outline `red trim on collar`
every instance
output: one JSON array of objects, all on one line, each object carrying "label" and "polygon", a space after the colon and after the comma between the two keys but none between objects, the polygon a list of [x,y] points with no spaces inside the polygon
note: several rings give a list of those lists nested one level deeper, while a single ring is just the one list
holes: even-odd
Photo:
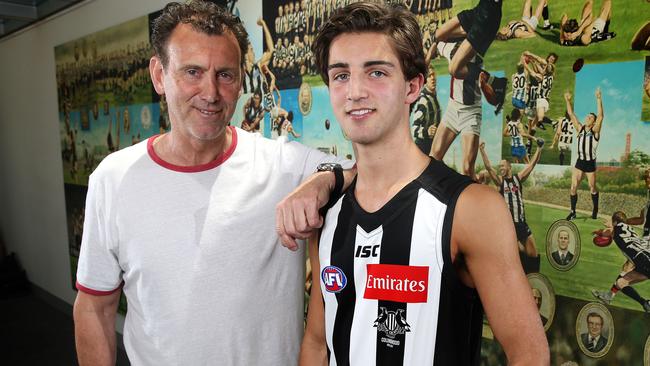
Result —
[{"label": "red trim on collar", "polygon": [[157,164],[167,169],[179,172],[188,173],[193,173],[205,171],[215,168],[224,163],[234,152],[238,141],[236,129],[232,126],[227,126],[231,130],[232,138],[231,144],[227,150],[220,154],[212,161],[205,164],[190,166],[181,166],[170,163],[164,160],[159,156],[158,156],[153,147],[153,143],[160,135],[156,135],[149,138],[147,142],[147,150],[150,157]]}]

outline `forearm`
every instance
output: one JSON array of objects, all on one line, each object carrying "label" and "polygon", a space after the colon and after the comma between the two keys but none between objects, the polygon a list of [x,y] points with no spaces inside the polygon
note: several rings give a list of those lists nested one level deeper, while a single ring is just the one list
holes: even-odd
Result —
[{"label": "forearm", "polygon": [[75,308],[74,314],[75,324],[75,339],[78,361],[81,366],[87,365],[92,366],[115,365],[116,355],[115,316],[80,311]]},{"label": "forearm", "polygon": [[325,345],[323,342],[316,339],[308,334],[306,333],[302,343],[299,361],[299,366],[318,366],[320,365],[325,366],[328,364],[327,359],[327,353]]}]

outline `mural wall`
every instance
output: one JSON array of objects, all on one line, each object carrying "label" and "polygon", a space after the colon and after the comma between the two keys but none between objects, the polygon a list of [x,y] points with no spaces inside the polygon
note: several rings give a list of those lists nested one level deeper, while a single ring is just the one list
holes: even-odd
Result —
[{"label": "mural wall", "polygon": [[[632,258],[598,231],[610,226],[612,214],[619,210],[643,223],[649,202],[650,134],[650,3],[636,0],[548,1],[505,0],[500,35],[481,62],[493,76],[508,78],[506,101],[500,113],[483,97],[480,139],[485,145],[476,155],[476,179],[497,189],[509,167],[523,181],[521,188],[505,185],[505,197],[519,189],[525,200],[519,205],[510,201],[514,216],[523,214],[531,232],[519,232],[521,258],[548,337],[554,365],[650,365],[650,304],[639,300],[650,298],[650,247],[648,223],[626,227],[640,257]],[[164,103],[151,88],[147,66],[151,52],[149,40],[151,14],[55,47],[60,112],[59,117],[73,284],[82,232],[85,197],[89,175],[105,155],[169,129]],[[333,10],[350,2],[346,0],[263,1],[221,1],[243,20],[251,37],[242,96],[231,124],[273,139],[282,135],[332,154],[353,158],[352,148],[331,111],[327,89],[316,72],[310,47],[317,29]],[[431,152],[431,144],[453,91],[445,47],[437,47],[431,61],[431,75],[412,113],[413,140],[427,153]],[[415,13],[423,31],[425,52],[431,49],[430,35],[436,28],[462,10],[475,6],[477,0],[402,0]],[[482,355],[484,365],[505,365],[505,356],[485,322]],[[457,139],[444,154],[444,162],[458,170],[464,165],[461,139]],[[574,168],[577,160],[592,161],[595,155],[595,173],[582,174]],[[570,214],[573,199],[576,215]],[[535,165],[537,149],[542,149]]]}]

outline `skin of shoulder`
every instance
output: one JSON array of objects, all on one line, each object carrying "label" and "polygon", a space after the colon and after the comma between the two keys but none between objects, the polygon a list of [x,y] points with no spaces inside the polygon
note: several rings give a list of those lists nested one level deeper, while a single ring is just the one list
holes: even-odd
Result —
[{"label": "skin of shoulder", "polygon": [[461,193],[455,209],[451,240],[451,254],[457,264],[459,255],[464,258],[463,267],[458,268],[459,274],[465,284],[477,289],[493,332],[506,353],[510,365],[548,365],[550,361],[549,348],[537,308],[531,293],[529,285],[520,263],[514,227],[510,214],[502,197],[492,189],[483,185],[472,184]]}]

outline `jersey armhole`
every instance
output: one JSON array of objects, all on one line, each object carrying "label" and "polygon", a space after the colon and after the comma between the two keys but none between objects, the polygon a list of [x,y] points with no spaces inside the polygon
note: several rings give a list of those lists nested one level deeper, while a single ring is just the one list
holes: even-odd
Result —
[{"label": "jersey armhole", "polygon": [[[451,257],[451,237],[453,221],[453,217],[455,212],[455,206],[460,195],[469,185],[475,183],[468,179],[459,183],[455,191],[450,196],[444,218],[442,232],[441,245],[443,260],[443,271],[444,279],[448,284],[450,288],[456,289],[469,297],[474,298],[478,296],[478,294],[475,288],[465,285],[461,280],[457,272]],[[457,256],[457,260],[464,260],[461,256]]]}]

